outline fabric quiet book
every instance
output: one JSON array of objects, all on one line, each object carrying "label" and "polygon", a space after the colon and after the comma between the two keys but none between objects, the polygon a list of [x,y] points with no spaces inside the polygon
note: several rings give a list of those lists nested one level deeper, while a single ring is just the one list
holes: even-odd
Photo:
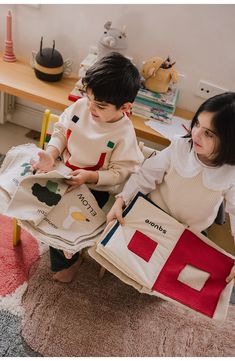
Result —
[{"label": "fabric quiet book", "polygon": [[57,161],[54,170],[47,173],[34,174],[32,164],[36,157],[40,149],[33,144],[28,144],[16,147],[10,150],[7,154],[0,171],[0,191],[1,213],[11,217],[17,218],[22,227],[40,241],[56,248],[69,251],[73,253],[78,251],[85,247],[94,245],[95,241],[104,228],[106,217],[105,213],[100,209],[96,200],[86,185],[83,185],[67,193],[68,186],[64,180],[70,178],[69,174],[71,169],[65,166],[61,161]]},{"label": "fabric quiet book", "polygon": [[116,220],[108,225],[101,236],[101,238],[95,246],[89,249],[89,254],[108,270],[126,283],[134,287],[140,292],[147,293],[179,304],[196,311],[211,318],[221,320],[225,319],[233,286],[233,281],[227,284],[225,280],[234,264],[234,257],[221,249],[205,236],[194,232],[168,215],[139,192],[123,212],[125,222],[123,227]]}]

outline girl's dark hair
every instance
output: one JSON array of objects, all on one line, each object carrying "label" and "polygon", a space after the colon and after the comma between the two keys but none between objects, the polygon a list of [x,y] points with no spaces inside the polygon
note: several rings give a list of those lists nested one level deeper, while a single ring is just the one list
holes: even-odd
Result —
[{"label": "girl's dark hair", "polygon": [[212,120],[212,124],[217,135],[219,140],[218,150],[213,160],[213,164],[216,166],[220,166],[224,164],[235,165],[235,92],[226,92],[224,93],[210,98],[203,103],[199,108],[193,118],[191,122],[190,131],[185,137],[192,139],[192,130],[195,124],[198,120],[198,116],[203,112],[207,112],[214,113]]},{"label": "girl's dark hair", "polygon": [[133,102],[140,87],[140,75],[138,70],[131,61],[119,53],[113,52],[98,61],[88,69],[82,80],[82,83],[85,89],[91,89],[94,96],[97,101],[103,101],[115,105],[118,110],[125,102]]}]

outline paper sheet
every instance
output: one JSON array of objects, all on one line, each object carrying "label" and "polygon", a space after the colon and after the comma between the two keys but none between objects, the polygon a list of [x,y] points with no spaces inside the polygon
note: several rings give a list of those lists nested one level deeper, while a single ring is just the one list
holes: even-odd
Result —
[{"label": "paper sheet", "polygon": [[171,124],[163,123],[159,121],[150,120],[145,122],[145,124],[154,130],[158,132],[170,140],[172,140],[175,136],[180,135],[184,135],[188,134],[185,128],[189,129],[190,125],[190,121],[179,117],[174,116]]}]

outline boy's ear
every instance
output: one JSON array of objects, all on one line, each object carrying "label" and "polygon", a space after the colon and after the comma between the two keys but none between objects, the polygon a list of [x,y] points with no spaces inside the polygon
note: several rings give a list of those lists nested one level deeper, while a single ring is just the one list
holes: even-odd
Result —
[{"label": "boy's ear", "polygon": [[132,105],[132,103],[131,102],[127,102],[125,103],[121,106],[120,110],[124,112],[130,112]]}]

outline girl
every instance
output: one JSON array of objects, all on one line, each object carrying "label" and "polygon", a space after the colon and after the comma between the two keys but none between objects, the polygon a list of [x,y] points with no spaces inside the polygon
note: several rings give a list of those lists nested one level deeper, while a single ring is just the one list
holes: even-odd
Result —
[{"label": "girl", "polygon": [[[122,209],[133,197],[139,191],[148,195],[150,199],[173,217],[185,225],[193,227],[196,231],[201,232],[210,226],[215,220],[221,202],[225,199],[226,203],[226,210],[230,216],[232,234],[235,238],[235,93],[227,92],[209,99],[200,106],[191,123],[189,134],[172,142],[171,145],[155,156],[145,161],[139,172],[132,175],[126,183],[122,192],[117,195],[116,201],[107,216],[108,222],[116,218],[121,224],[125,223],[122,217]],[[235,265],[226,280],[228,282],[235,277]]]}]

